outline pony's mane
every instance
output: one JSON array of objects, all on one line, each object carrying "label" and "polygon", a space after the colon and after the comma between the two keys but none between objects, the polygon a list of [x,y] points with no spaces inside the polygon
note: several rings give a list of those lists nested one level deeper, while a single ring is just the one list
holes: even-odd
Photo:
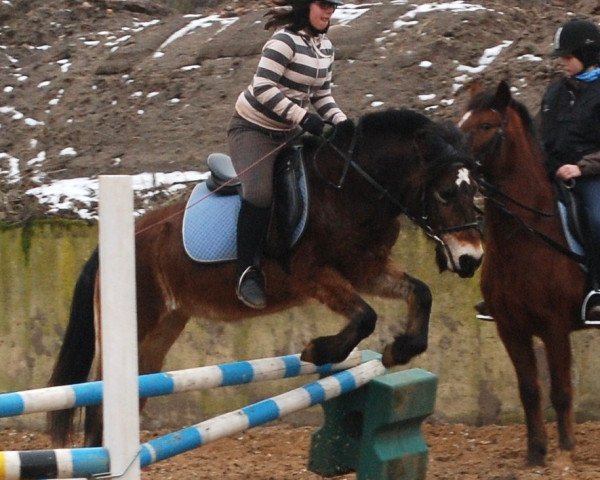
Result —
[{"label": "pony's mane", "polygon": [[432,121],[424,115],[411,109],[399,108],[401,109],[393,109],[377,112],[367,113],[360,118],[358,127],[361,132],[371,134],[385,133],[391,130],[398,132],[406,133],[406,137],[411,137],[417,132]]},{"label": "pony's mane", "polygon": [[427,132],[427,141],[432,153],[428,160],[430,176],[436,176],[440,170],[454,163],[462,163],[468,168],[474,168],[474,160],[465,140],[464,134],[452,121],[445,121],[441,122],[432,122],[423,129]]},{"label": "pony's mane", "polygon": [[463,163],[471,167],[471,159],[462,131],[450,121],[435,122],[423,114],[410,109],[400,108],[365,114],[360,120],[358,129],[361,135],[372,136],[379,134],[384,134],[391,131],[398,135],[408,138],[420,138],[427,146],[428,155],[422,158],[426,159],[428,172],[434,176],[449,164],[457,162]]},{"label": "pony's mane", "polygon": [[[537,133],[533,119],[527,107],[522,103],[512,98],[510,99],[509,107],[515,110],[519,116],[526,131],[530,135],[537,138]],[[490,91],[486,91],[478,94],[473,97],[468,104],[467,109],[472,110],[489,109],[494,107],[493,103],[494,101],[494,94]]]}]

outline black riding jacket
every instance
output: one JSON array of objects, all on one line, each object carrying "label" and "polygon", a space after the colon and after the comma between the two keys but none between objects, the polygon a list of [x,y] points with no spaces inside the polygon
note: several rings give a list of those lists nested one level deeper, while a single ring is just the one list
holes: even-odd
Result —
[{"label": "black riding jacket", "polygon": [[600,79],[590,82],[584,82],[571,78],[566,77],[549,86],[544,95],[541,106],[541,139],[547,158],[547,166],[550,174],[553,178],[557,169],[564,164],[578,164],[582,169],[582,174],[591,173],[586,171],[582,157],[591,153],[600,151]]}]

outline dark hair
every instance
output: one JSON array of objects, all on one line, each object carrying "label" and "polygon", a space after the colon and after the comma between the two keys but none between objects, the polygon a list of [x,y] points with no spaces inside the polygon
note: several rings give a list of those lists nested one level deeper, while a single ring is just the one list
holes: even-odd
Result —
[{"label": "dark hair", "polygon": [[272,0],[273,7],[263,16],[270,17],[267,21],[264,28],[267,30],[273,28],[286,27],[295,32],[296,32],[310,25],[309,20],[309,7],[312,0]]}]

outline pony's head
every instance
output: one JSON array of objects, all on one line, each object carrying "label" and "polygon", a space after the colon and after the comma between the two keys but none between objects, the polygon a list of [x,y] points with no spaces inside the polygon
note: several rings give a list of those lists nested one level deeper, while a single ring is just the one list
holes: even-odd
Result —
[{"label": "pony's head", "polygon": [[404,214],[424,230],[426,234],[437,242],[436,258],[440,271],[450,270],[464,277],[472,276],[480,263],[482,255],[481,237],[478,228],[474,199],[478,188],[470,175],[474,162],[463,135],[458,128],[449,122],[438,123],[415,111],[406,109],[395,109],[364,115],[356,127],[353,159],[372,179],[366,185],[368,194],[374,198],[379,196],[380,209],[386,209],[393,215]]},{"label": "pony's head", "polygon": [[[493,167],[498,167],[498,163],[504,158],[508,161],[514,160],[507,152],[501,150],[506,139],[510,139],[512,144],[535,144],[531,140],[536,137],[533,121],[526,107],[512,97],[509,85],[505,81],[501,81],[495,90],[486,90],[481,83],[477,82],[472,85],[470,90],[471,96],[466,111],[458,123],[459,128],[465,133],[469,145],[484,176],[488,175]],[[504,164],[501,168],[508,170],[508,166]]]},{"label": "pony's head", "polygon": [[424,214],[437,242],[436,251],[436,261],[440,271],[449,270],[457,273],[462,277],[471,277],[481,263],[482,251],[477,212],[474,206],[474,198],[477,192],[477,185],[471,173],[475,165],[472,155],[469,150],[462,132],[450,122],[438,123],[431,122],[415,133],[416,144],[422,158],[423,168],[423,181],[420,196]]}]

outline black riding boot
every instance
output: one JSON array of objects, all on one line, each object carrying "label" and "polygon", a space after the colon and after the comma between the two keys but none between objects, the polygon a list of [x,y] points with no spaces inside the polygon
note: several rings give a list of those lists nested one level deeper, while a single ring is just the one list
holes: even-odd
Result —
[{"label": "black riding boot", "polygon": [[596,325],[600,324],[600,247],[598,243],[599,236],[589,224],[588,217],[589,213],[584,208],[585,229],[586,233],[583,237],[584,248],[587,258],[589,290],[583,302],[582,309],[582,318],[585,324]]},{"label": "black riding boot", "polygon": [[260,264],[263,244],[270,220],[270,207],[257,207],[242,199],[237,226],[237,284],[236,293],[238,298],[248,307],[256,309],[262,309],[266,307],[265,278],[260,268]]}]

